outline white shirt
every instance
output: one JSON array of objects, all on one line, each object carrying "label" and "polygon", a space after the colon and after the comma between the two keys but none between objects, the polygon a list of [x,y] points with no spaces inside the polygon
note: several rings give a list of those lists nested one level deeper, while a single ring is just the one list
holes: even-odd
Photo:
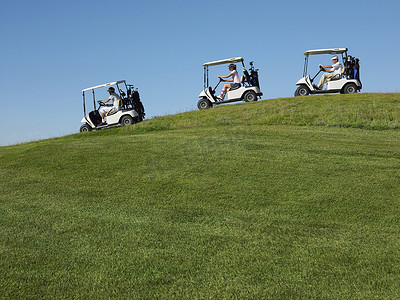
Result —
[{"label": "white shirt", "polygon": [[341,75],[342,68],[342,64],[341,66],[340,62],[336,62],[336,63],[332,65],[333,76],[334,75]]},{"label": "white shirt", "polygon": [[113,101],[113,106],[115,110],[119,110],[119,104],[118,106],[120,99],[120,98],[116,93],[112,93],[112,95],[111,93],[109,99]]},{"label": "white shirt", "polygon": [[229,74],[230,76],[233,75],[232,77],[233,79],[233,83],[240,83],[240,81],[238,73],[236,70],[234,70]]}]

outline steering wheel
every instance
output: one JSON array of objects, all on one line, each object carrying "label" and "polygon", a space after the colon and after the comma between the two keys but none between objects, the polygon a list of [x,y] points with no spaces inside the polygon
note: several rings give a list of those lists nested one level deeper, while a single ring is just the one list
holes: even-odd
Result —
[{"label": "steering wheel", "polygon": [[103,102],[100,100],[98,101],[97,101],[99,105],[99,108],[103,106],[110,107],[114,105],[112,104],[107,104]]},{"label": "steering wheel", "polygon": [[320,70],[322,71],[326,71],[324,67],[321,65],[319,65]]}]

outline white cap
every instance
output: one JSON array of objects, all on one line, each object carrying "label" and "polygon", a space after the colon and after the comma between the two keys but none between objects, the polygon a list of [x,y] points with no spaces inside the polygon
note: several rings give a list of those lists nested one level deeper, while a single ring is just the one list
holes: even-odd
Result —
[{"label": "white cap", "polygon": [[338,60],[338,57],[337,56],[333,56],[332,59],[333,61],[334,59]]}]

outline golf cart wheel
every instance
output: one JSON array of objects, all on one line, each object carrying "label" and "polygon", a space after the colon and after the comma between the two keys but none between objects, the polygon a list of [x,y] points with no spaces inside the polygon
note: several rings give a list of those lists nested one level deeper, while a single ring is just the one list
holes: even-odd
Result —
[{"label": "golf cart wheel", "polygon": [[257,101],[257,97],[255,92],[253,91],[249,91],[244,95],[243,100],[246,102],[252,102]]},{"label": "golf cart wheel", "polygon": [[126,126],[131,125],[135,122],[133,122],[133,118],[131,116],[127,115],[126,115],[122,117],[121,120],[120,124],[123,126]]},{"label": "golf cart wheel", "polygon": [[346,85],[343,89],[343,93],[346,94],[350,94],[357,93],[357,88],[355,84],[354,83],[350,83]]},{"label": "golf cart wheel", "polygon": [[83,124],[80,128],[80,132],[88,132],[92,131],[92,128],[87,124]]},{"label": "golf cart wheel", "polygon": [[300,85],[296,90],[294,94],[296,96],[305,96],[309,95],[310,91],[311,90],[307,89],[309,88],[303,85]]},{"label": "golf cart wheel", "polygon": [[212,107],[212,103],[207,99],[203,98],[204,99],[199,100],[197,105],[198,109],[207,109],[211,107]]}]

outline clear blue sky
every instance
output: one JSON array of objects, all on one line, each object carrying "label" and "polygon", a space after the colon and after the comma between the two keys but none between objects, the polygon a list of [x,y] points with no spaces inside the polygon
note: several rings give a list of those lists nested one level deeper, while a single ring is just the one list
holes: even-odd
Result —
[{"label": "clear blue sky", "polygon": [[[198,0],[140,1],[36,0],[0,0],[1,17],[0,22],[0,75],[2,115],[0,119],[0,145],[4,145],[64,135],[78,132],[83,114],[81,89],[95,85],[116,80],[125,79],[139,88],[148,118],[196,109],[197,97],[203,87],[203,62],[239,56],[243,56],[248,63],[252,59],[260,70],[260,82],[265,99],[293,96],[296,81],[303,75],[304,50],[335,47],[349,47],[349,54],[360,58],[363,92],[399,92],[400,42],[400,0],[362,1],[269,1],[262,0],[244,1],[204,1]],[[330,64],[330,56],[321,56],[311,62],[316,67],[319,63]],[[222,68],[209,75],[226,75],[228,69]]]}]

